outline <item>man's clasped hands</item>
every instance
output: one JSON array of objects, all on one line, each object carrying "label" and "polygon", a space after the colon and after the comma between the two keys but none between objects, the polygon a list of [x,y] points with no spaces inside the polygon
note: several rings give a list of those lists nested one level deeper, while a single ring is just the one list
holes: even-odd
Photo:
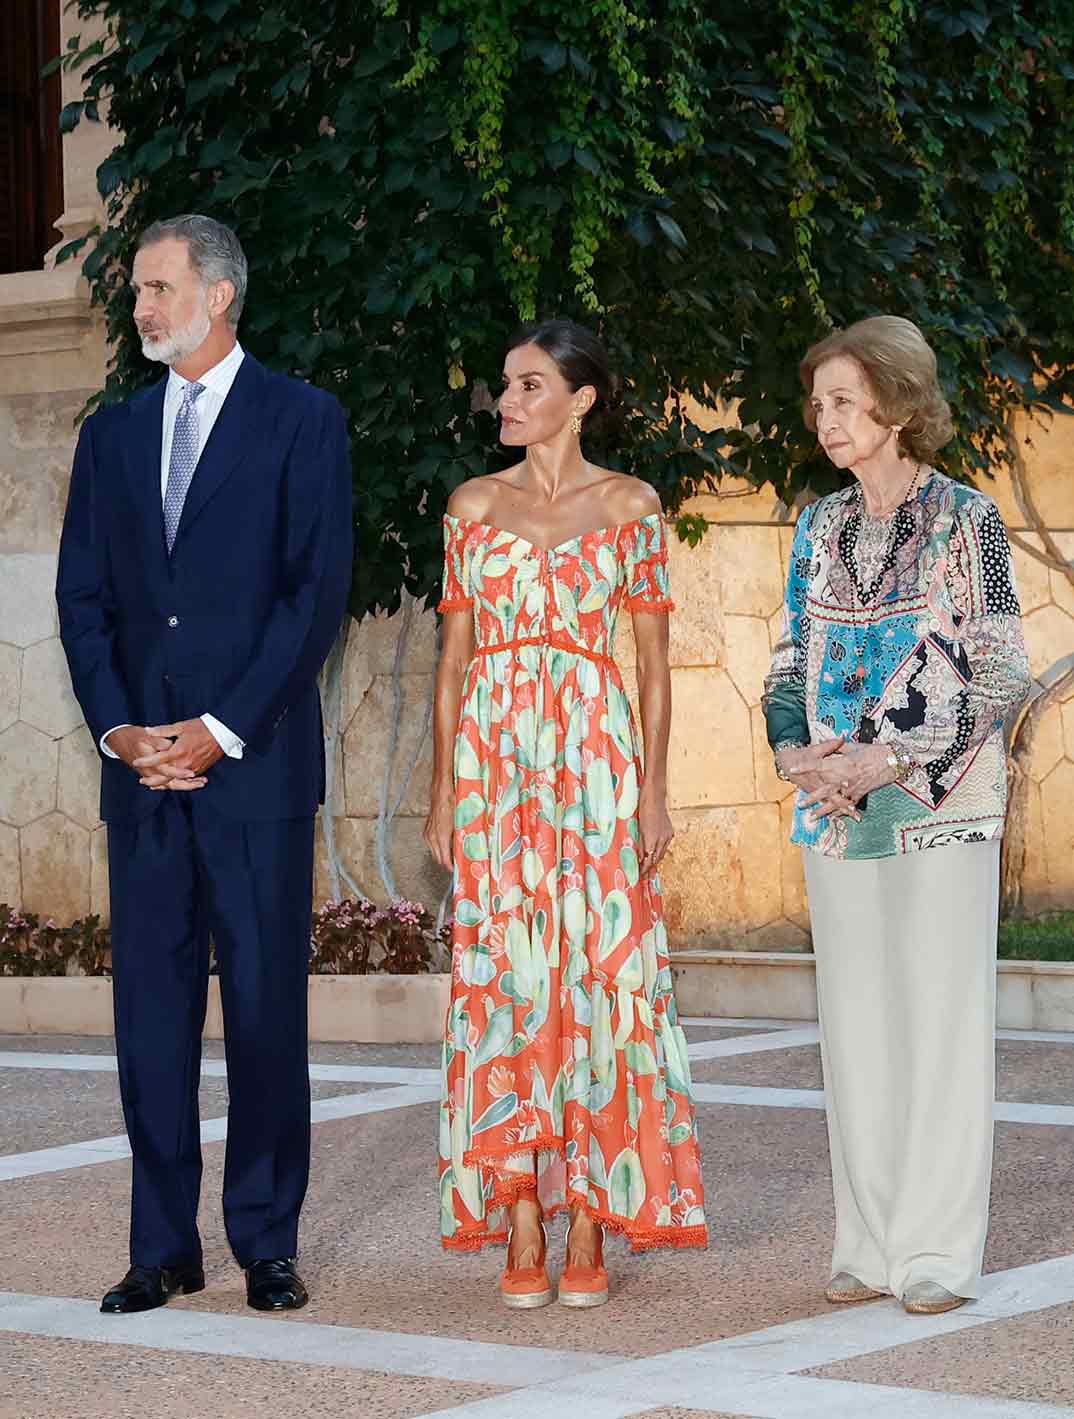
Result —
[{"label": "man's clasped hands", "polygon": [[199,717],[161,726],[148,727],[129,725],[113,730],[107,737],[107,746],[139,774],[139,783],[153,790],[193,791],[205,787],[207,770],[223,756],[222,748]]}]

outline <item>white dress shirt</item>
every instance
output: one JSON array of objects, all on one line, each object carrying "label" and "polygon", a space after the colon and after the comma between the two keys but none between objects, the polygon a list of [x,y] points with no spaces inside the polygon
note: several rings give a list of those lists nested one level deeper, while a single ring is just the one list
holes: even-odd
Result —
[{"label": "white dress shirt", "polygon": [[[215,423],[229,393],[244,356],[243,348],[237,342],[227,356],[198,379],[204,390],[195,404],[198,418],[198,455],[200,459]],[[164,397],[161,454],[160,485],[162,509],[166,493],[175,423],[185,390],[190,382],[171,368]],[[238,759],[243,757],[244,742],[211,714],[206,713],[200,717],[227,757]],[[107,745],[107,737],[117,729],[128,726],[116,725],[101,737],[102,753],[111,758],[119,757]]]}]

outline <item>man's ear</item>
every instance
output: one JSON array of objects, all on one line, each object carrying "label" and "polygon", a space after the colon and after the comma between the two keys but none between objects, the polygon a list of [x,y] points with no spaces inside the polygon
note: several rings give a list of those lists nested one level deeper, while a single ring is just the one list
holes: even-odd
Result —
[{"label": "man's ear", "polygon": [[209,293],[208,304],[210,316],[216,318],[226,313],[235,298],[235,288],[232,282],[225,278],[214,283]]}]

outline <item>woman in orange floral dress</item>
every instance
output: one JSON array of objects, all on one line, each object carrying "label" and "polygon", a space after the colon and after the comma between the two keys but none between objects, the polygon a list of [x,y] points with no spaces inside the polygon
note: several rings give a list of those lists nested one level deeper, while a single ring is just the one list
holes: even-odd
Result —
[{"label": "woman in orange floral dress", "polygon": [[[579,443],[584,422],[609,396],[610,378],[604,349],[589,331],[557,320],[524,331],[507,353],[500,409],[502,442],[527,450],[523,460],[502,474],[473,479],[454,492],[445,521],[444,636],[436,690],[434,783],[425,837],[438,861],[455,869],[452,992],[445,1033],[439,1139],[442,1235],[445,1247],[463,1250],[510,1241],[500,1294],[508,1305],[533,1308],[552,1301],[543,1219],[567,1208],[571,1219],[558,1299],[568,1305],[600,1305],[609,1294],[602,1256],[603,1228],[623,1233],[634,1248],[705,1246],[706,1224],[686,1043],[676,1016],[657,868],[672,836],[665,786],[670,707],[666,546],[658,499],[649,484],[587,464]],[[616,618],[624,604],[633,615],[646,772],[630,707],[611,653]]]}]

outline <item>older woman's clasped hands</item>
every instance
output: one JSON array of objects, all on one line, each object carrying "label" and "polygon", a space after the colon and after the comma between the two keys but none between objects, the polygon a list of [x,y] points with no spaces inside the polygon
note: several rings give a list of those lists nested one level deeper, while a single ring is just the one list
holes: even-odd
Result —
[{"label": "older woman's clasped hands", "polygon": [[898,781],[899,767],[894,755],[887,745],[851,743],[840,737],[830,741],[782,750],[775,758],[781,775],[805,793],[800,806],[816,816],[848,816],[859,822],[862,817],[857,805],[872,790]]}]

